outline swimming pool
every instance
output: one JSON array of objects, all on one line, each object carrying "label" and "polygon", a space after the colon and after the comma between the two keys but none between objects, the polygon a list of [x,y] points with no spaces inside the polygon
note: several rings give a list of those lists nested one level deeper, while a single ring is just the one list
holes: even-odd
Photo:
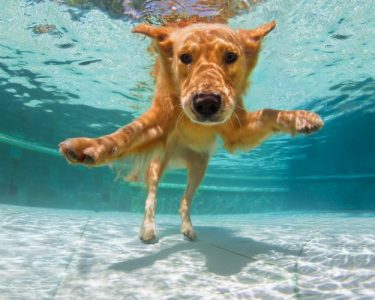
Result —
[{"label": "swimming pool", "polygon": [[[229,24],[234,28],[251,28],[274,19],[278,26],[265,40],[258,65],[252,76],[251,87],[245,98],[249,110],[264,108],[312,110],[320,114],[325,122],[324,128],[313,136],[303,137],[275,136],[251,152],[231,155],[224,152],[220,144],[193,203],[192,213],[200,227],[201,237],[196,246],[180,244],[179,236],[170,233],[171,227],[178,231],[178,201],[184,189],[185,173],[178,170],[167,173],[159,190],[157,211],[160,216],[160,240],[158,245],[145,246],[137,241],[138,232],[133,225],[144,209],[145,190],[139,185],[115,180],[115,173],[106,167],[91,169],[70,166],[58,155],[57,144],[69,136],[97,136],[111,132],[138,116],[149,107],[153,92],[153,82],[151,77],[152,59],[147,52],[149,41],[131,33],[131,29],[140,22],[157,22],[168,13],[164,1],[124,1],[122,6],[116,1],[3,1],[0,16],[0,155],[0,204],[3,240],[7,241],[0,248],[7,260],[0,272],[11,271],[13,259],[23,257],[26,264],[15,265],[18,271],[23,268],[31,272],[18,278],[20,291],[33,278],[26,275],[44,270],[43,259],[35,259],[35,269],[31,261],[46,250],[45,245],[30,252],[28,259],[20,253],[12,257],[13,249],[23,246],[32,249],[54,223],[57,237],[72,227],[71,235],[65,235],[67,248],[58,254],[62,261],[46,260],[56,266],[56,278],[40,286],[35,286],[36,298],[69,297],[55,286],[64,287],[70,259],[77,271],[71,296],[88,282],[93,285],[98,280],[88,268],[79,269],[79,261],[93,266],[109,284],[102,290],[112,297],[126,297],[126,292],[110,294],[111,289],[126,276],[134,276],[133,288],[141,276],[158,276],[158,285],[149,288],[155,297],[167,297],[169,293],[155,292],[179,283],[179,279],[162,275],[173,271],[173,263],[177,259],[176,268],[189,277],[186,267],[201,273],[209,289],[203,289],[199,277],[192,277],[197,292],[189,294],[173,290],[171,298],[255,297],[254,288],[264,299],[260,282],[267,282],[265,292],[284,288],[285,294],[268,294],[277,297],[324,297],[323,281],[331,277],[333,285],[325,290],[344,297],[373,297],[374,286],[373,213],[375,206],[375,90],[374,67],[375,48],[373,14],[375,6],[371,1],[285,1],[235,2]],[[216,14],[224,3],[209,9],[194,1],[177,2],[174,9],[181,13]],[[117,262],[150,255],[150,260],[133,262],[133,269],[125,264],[126,272],[115,273],[116,263],[104,264],[112,248],[121,252]],[[334,277],[334,270],[341,274],[343,269],[354,271],[348,275],[355,282],[358,270],[367,276],[351,295],[341,278]],[[0,283],[5,299],[24,299],[28,291],[18,293],[7,274]],[[113,232],[105,239],[95,235],[85,251],[85,240],[78,238],[87,229],[100,232]],[[296,256],[304,266],[306,285],[296,285]],[[216,259],[235,263],[240,259],[233,271],[215,270]],[[299,255],[304,243],[313,240],[312,252],[303,258]],[[95,257],[95,238],[109,244]],[[63,248],[63,244],[50,233],[44,242]],[[76,294],[78,298],[102,298],[99,288],[96,293]],[[230,251],[243,256],[223,256],[214,251]],[[20,237],[36,233],[34,244]],[[258,267],[250,260],[265,258],[266,263]],[[146,296],[139,286],[131,297]],[[275,276],[262,275],[269,266]],[[345,257],[354,261],[342,268]],[[152,270],[138,266],[149,262]],[[40,279],[50,275],[41,271]],[[319,277],[319,269],[328,276]],[[113,246],[110,236],[119,243]]]}]

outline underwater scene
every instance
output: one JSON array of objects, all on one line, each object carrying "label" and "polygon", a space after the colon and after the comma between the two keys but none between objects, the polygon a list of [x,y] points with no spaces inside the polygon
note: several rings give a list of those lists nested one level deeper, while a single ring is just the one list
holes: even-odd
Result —
[{"label": "underwater scene", "polygon": [[[276,135],[252,151],[230,155],[220,148],[220,142],[193,205],[194,213],[244,213],[248,212],[303,209],[334,210],[359,210],[374,209],[375,181],[374,103],[375,99],[373,21],[371,17],[374,7],[373,1],[325,2],[284,2],[264,1],[237,11],[237,15],[228,20],[232,28],[252,28],[274,19],[278,21],[276,29],[265,38],[259,61],[251,79],[251,86],[245,98],[245,104],[250,111],[263,108],[284,109],[305,109],[319,113],[325,122],[323,130],[310,136]],[[105,210],[143,211],[144,189],[115,180],[116,174],[105,167],[90,169],[69,166],[57,151],[59,143],[69,137],[87,136],[94,137],[110,133],[131,121],[150,107],[154,85],[150,72],[154,58],[146,52],[150,41],[130,32],[136,23],[147,21],[146,16],[120,16],[117,10],[106,1],[10,1],[3,5],[1,21],[1,95],[0,144],[2,156],[0,180],[1,202],[20,205]],[[162,181],[159,195],[158,212],[174,213],[176,200],[184,189],[184,172],[172,171]],[[158,1],[143,3],[152,11],[152,3],[158,7]]]},{"label": "underwater scene", "polygon": [[[74,0],[0,0],[0,234],[0,299],[375,299],[375,1],[339,1],[244,0],[240,1]],[[276,134],[251,151],[226,152],[219,138],[204,178],[193,200],[191,211],[198,238],[195,242],[186,241],[180,234],[179,201],[185,189],[187,177],[184,169],[168,170],[160,183],[157,198],[157,240],[149,245],[142,244],[139,237],[147,193],[143,183],[125,181],[110,167],[87,168],[68,164],[59,151],[58,144],[70,137],[97,137],[111,133],[140,116],[151,107],[155,84],[152,74],[154,57],[149,51],[150,39],[131,32],[135,26],[142,23],[158,25],[202,18],[214,22],[226,19],[232,29],[251,29],[275,19],[277,27],[264,38],[258,62],[251,76],[251,84],[244,98],[246,110],[254,111],[266,108],[284,110],[307,110],[320,114],[325,127],[309,136]]]}]

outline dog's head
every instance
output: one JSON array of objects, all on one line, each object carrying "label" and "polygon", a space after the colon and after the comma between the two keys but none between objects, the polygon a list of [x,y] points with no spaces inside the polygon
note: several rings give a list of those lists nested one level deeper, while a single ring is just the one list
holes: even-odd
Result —
[{"label": "dog's head", "polygon": [[275,22],[271,22],[252,30],[233,30],[222,24],[195,24],[183,28],[173,27],[157,27],[144,24],[138,25],[133,31],[137,33],[141,33],[153,38],[157,42],[163,76],[167,77],[179,97],[183,111],[193,122],[211,125],[223,123],[229,119],[247,87],[247,78],[256,64],[262,38],[275,27]]}]

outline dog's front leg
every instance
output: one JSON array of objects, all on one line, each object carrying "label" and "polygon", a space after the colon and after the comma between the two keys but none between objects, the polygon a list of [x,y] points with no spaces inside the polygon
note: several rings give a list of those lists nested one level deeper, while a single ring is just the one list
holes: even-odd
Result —
[{"label": "dog's front leg", "polygon": [[310,134],[314,132],[319,130],[324,124],[324,123],[320,116],[313,112],[306,111],[302,110],[297,110],[293,111],[276,111],[276,113],[271,113],[271,122],[275,124],[276,131],[279,131],[289,133],[293,135],[298,134]]},{"label": "dog's front leg", "polygon": [[153,241],[156,237],[155,232],[155,215],[156,205],[157,199],[156,199],[158,184],[163,173],[165,169],[167,162],[166,157],[162,160],[156,159],[150,163],[146,178],[147,186],[148,193],[145,205],[145,211],[143,224],[141,230],[140,239],[145,243],[149,243]]},{"label": "dog's front leg", "polygon": [[194,232],[190,216],[191,203],[194,195],[205,174],[209,158],[209,154],[205,153],[200,153],[189,151],[186,156],[186,160],[188,175],[187,186],[180,204],[180,208],[179,210],[182,220],[181,229],[181,233],[190,240],[195,240],[196,236],[195,232]]},{"label": "dog's front leg", "polygon": [[285,111],[268,109],[264,109],[256,112],[246,112],[243,110],[236,112],[230,121],[220,129],[220,133],[224,140],[225,144],[224,143],[225,148],[231,152],[237,149],[247,150],[256,146],[274,133],[280,132],[289,133],[293,135],[300,133],[309,134],[319,130],[324,124],[320,116],[315,113],[301,110],[291,111]]},{"label": "dog's front leg", "polygon": [[156,109],[151,109],[136,120],[125,126],[119,129],[114,133],[97,138],[87,138],[83,137],[79,138],[70,138],[59,144],[60,151],[67,159],[71,163],[75,164],[77,163],[92,166],[105,164],[122,157],[136,148],[153,140],[160,138],[164,132],[164,126],[158,120],[158,116],[160,120],[160,115]]}]

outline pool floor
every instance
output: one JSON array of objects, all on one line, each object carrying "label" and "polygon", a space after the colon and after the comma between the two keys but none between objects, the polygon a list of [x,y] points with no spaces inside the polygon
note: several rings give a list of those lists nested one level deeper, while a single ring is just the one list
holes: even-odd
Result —
[{"label": "pool floor", "polygon": [[296,213],[192,216],[199,239],[194,242],[185,241],[179,233],[179,216],[157,215],[159,241],[155,244],[145,245],[138,238],[142,214],[46,209],[0,205],[0,299],[212,299],[329,299],[375,299],[375,213]]}]

